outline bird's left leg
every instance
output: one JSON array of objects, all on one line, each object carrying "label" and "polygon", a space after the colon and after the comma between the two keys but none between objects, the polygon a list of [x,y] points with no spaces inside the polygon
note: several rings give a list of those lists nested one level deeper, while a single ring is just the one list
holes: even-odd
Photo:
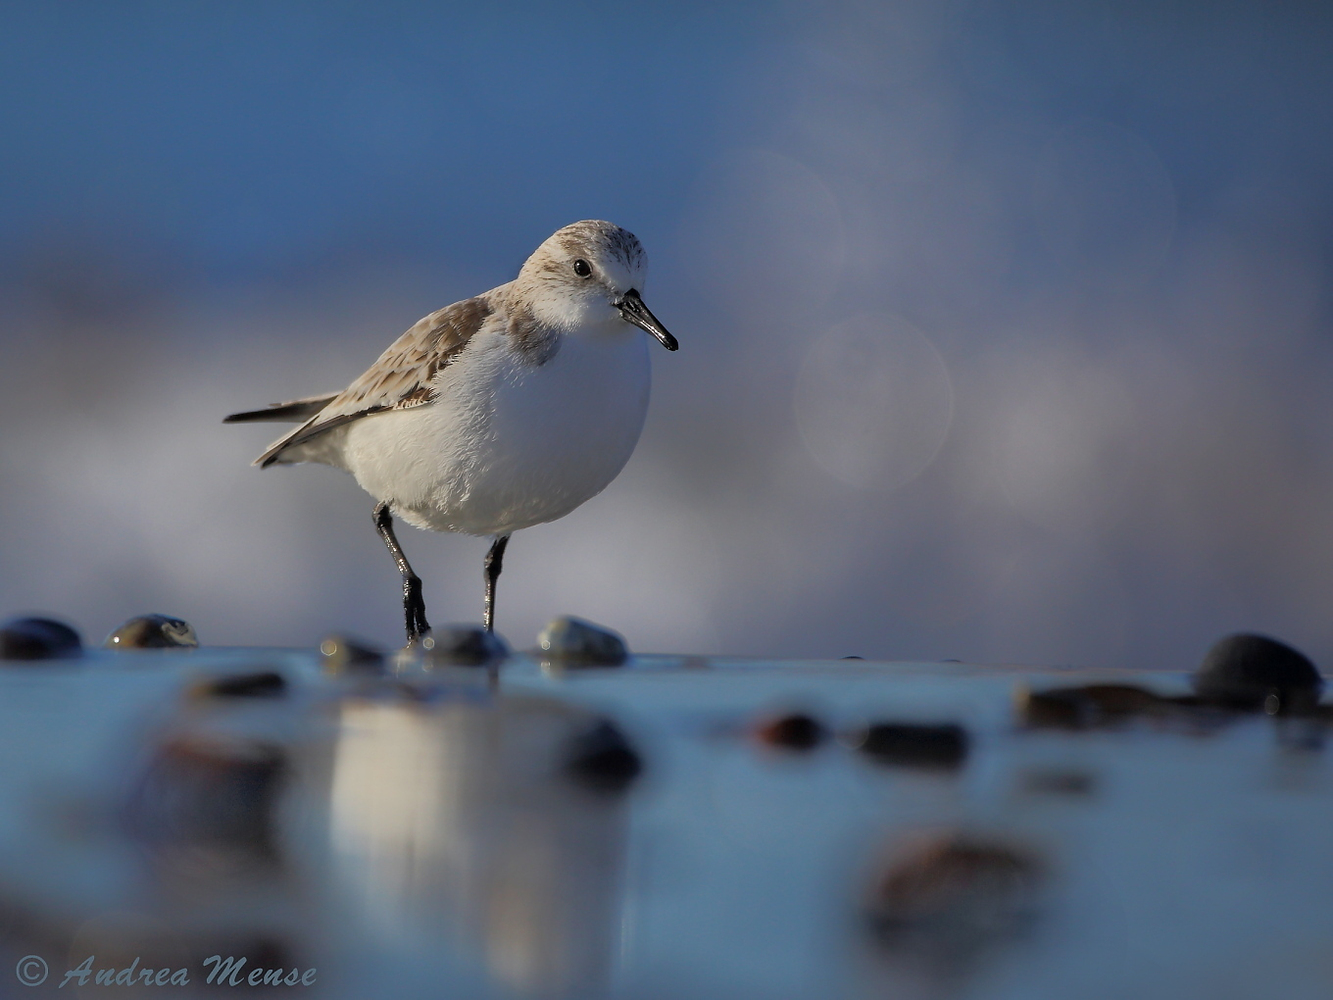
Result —
[{"label": "bird's left leg", "polygon": [[405,624],[408,644],[416,642],[430,629],[426,616],[421,587],[421,581],[413,571],[397,541],[393,528],[391,511],[388,502],[382,502],[375,508],[374,519],[378,531],[394,559],[402,577]]},{"label": "bird's left leg", "polygon": [[503,557],[510,535],[504,534],[496,537],[485,558],[484,565],[485,584],[484,627],[489,632],[494,632],[494,613],[496,584],[502,568]]}]

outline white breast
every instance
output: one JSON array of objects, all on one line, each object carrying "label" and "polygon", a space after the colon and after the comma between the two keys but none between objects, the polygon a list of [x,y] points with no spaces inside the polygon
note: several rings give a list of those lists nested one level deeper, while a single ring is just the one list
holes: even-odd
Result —
[{"label": "white breast", "polygon": [[605,488],[623,468],[637,443],[646,415],[651,380],[646,335],[620,322],[607,327],[562,336],[558,353],[538,366],[519,353],[511,336],[488,332],[477,335],[461,355],[437,375],[437,401],[423,407],[368,416],[348,425],[341,463],[373,497],[392,502],[395,514],[419,527],[481,535],[503,534],[563,516]]}]

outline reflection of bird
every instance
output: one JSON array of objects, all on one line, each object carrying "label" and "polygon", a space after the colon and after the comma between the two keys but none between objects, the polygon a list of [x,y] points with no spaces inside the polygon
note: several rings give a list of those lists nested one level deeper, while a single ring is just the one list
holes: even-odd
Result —
[{"label": "reflection of bird", "polygon": [[485,560],[484,626],[493,629],[495,587],[508,537],[515,530],[562,517],[606,487],[627,462],[641,433],[649,397],[650,369],[645,330],[672,352],[678,344],[640,299],[647,259],[636,236],[608,222],[584,220],[557,231],[532,254],[513,281],[430,314],[415,324],[344,391],[227,416],[226,422],[300,420],[301,425],[275,442],[254,463],[260,466],[316,461],[349,471],[377,501],[374,520],[402,575],[408,643],[429,630],[420,585],[393,533],[393,514],[417,527],[495,537]]}]

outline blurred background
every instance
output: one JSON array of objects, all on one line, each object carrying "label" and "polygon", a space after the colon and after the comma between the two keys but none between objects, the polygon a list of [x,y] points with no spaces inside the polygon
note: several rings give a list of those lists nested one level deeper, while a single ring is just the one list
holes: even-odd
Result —
[{"label": "blurred background", "polygon": [[[55,613],[96,641],[128,615],[155,610],[190,619],[204,643],[310,645],[335,628],[387,644],[402,641],[397,573],[371,525],[372,502],[346,474],[316,465],[259,472],[248,465],[281,427],[221,425],[224,413],[343,387],[422,314],[505,281],[552,230],[580,218],[609,218],[639,235],[653,262],[645,299],[682,343],[678,355],[654,351],[654,401],[638,453],[611,488],[565,519],[515,536],[500,587],[499,630],[521,647],[556,613],[576,613],[620,630],[638,651],[980,660],[1189,669],[1224,631],[1265,630],[1333,663],[1333,313],[1329,295],[1333,201],[1333,10],[1318,4],[1146,2],[362,4],[313,3],[0,4],[0,611]],[[483,540],[402,530],[435,622],[480,619]]]}]

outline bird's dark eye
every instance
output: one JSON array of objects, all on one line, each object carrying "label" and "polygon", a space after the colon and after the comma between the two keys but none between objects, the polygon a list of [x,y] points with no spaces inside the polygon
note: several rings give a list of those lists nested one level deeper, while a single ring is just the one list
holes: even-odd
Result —
[{"label": "bird's dark eye", "polygon": [[585,278],[590,276],[592,272],[591,266],[585,259],[579,258],[574,261],[573,268],[577,275]]}]

